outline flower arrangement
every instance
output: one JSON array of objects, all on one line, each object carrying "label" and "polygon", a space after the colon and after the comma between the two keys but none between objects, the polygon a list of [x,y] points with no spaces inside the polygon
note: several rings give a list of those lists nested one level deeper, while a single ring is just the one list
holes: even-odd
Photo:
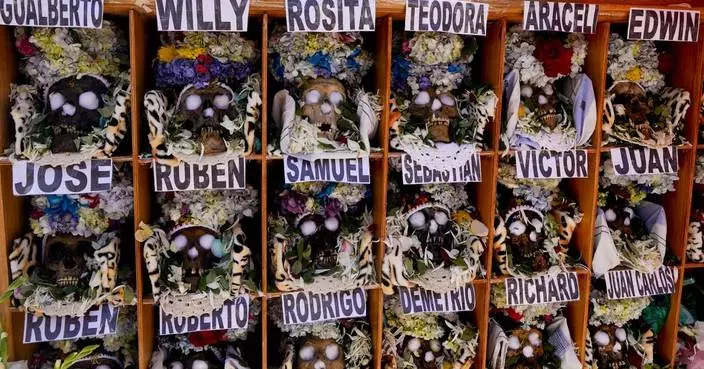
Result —
[{"label": "flower arrangement", "polygon": [[580,73],[587,53],[587,43],[583,35],[579,33],[560,34],[556,33],[539,33],[523,31],[519,24],[510,29],[507,38],[505,67],[504,67],[507,107],[506,120],[502,136],[502,141],[506,148],[525,149],[546,149],[564,151],[587,145],[596,126],[596,110],[594,93],[591,81],[586,74]]},{"label": "flower arrangement", "polygon": [[688,229],[688,238],[686,252],[688,260],[694,262],[704,262],[704,243],[702,233],[702,222],[704,222],[704,156],[697,156],[696,163],[693,194],[690,215],[690,221]]},{"label": "flower arrangement", "polygon": [[687,369],[691,369],[699,367],[704,363],[704,321],[702,321],[702,309],[699,302],[704,300],[704,294],[701,288],[697,284],[697,280],[693,278],[685,278],[684,285],[682,303],[680,307],[680,312],[678,340],[677,364],[678,368]]},{"label": "flower arrangement", "polygon": [[610,39],[607,71],[612,83],[605,100],[603,130],[606,134],[604,144],[621,143],[652,147],[661,147],[680,143],[684,140],[680,135],[686,114],[690,104],[690,93],[679,88],[665,87],[665,76],[661,73],[663,61],[667,59],[667,54],[659,52],[654,41],[627,41],[617,34],[612,34]]},{"label": "flower arrangement", "polygon": [[11,91],[11,114],[15,127],[15,144],[9,151],[13,160],[29,160],[45,164],[70,164],[96,157],[111,157],[126,133],[129,116],[130,91],[129,82],[129,63],[126,38],[117,25],[110,21],[104,21],[102,29],[30,28],[15,28],[15,45],[19,53],[23,57],[20,70],[29,83],[24,85],[13,85]]},{"label": "flower arrangement", "polygon": [[394,287],[418,287],[437,292],[445,292],[459,288],[475,279],[478,274],[483,273],[480,259],[485,249],[486,240],[489,232],[487,226],[480,221],[477,209],[470,205],[468,196],[463,184],[434,184],[417,186],[390,186],[389,192],[388,215],[386,220],[387,238],[383,266],[383,290],[385,294],[394,294]]},{"label": "flower arrangement", "polygon": [[491,297],[490,301],[492,306],[491,315],[498,321],[502,321],[506,320],[525,327],[536,327],[539,329],[543,329],[557,318],[562,315],[562,309],[566,307],[567,303],[555,303],[531,305],[508,306],[505,292],[505,287],[502,282],[491,288]]},{"label": "flower arrangement", "polygon": [[271,116],[276,124],[268,151],[274,154],[307,155],[318,155],[334,152],[338,155],[356,156],[360,153],[369,153],[371,149],[370,139],[374,138],[378,126],[380,107],[377,95],[364,92],[360,86],[362,79],[372,66],[372,59],[368,52],[362,48],[363,40],[360,33],[287,33],[284,27],[276,27],[270,40],[270,70],[275,79],[283,83],[285,89],[275,94]]},{"label": "flower arrangement", "polygon": [[176,166],[181,161],[192,162],[221,162],[230,157],[250,154],[261,150],[260,133],[261,77],[256,71],[258,52],[253,41],[247,40],[237,33],[186,32],[182,33],[166,33],[159,49],[154,64],[156,90],[148,91],[145,96],[146,115],[150,126],[149,139],[153,156],[162,163]]},{"label": "flower arrangement", "polygon": [[[137,241],[143,242],[143,255],[151,283],[154,298],[165,312],[177,316],[191,316],[222,307],[225,302],[242,294],[259,290],[254,282],[255,272],[249,246],[253,242],[246,237],[254,233],[243,231],[252,227],[259,206],[258,191],[250,186],[240,190],[204,191],[189,191],[158,194],[158,200],[161,205],[161,216],[154,226],[140,224],[140,229],[134,234]],[[183,299],[189,299],[190,304],[182,304]]]},{"label": "flower arrangement", "polygon": [[392,81],[393,98],[391,124],[391,145],[416,157],[443,148],[449,143],[454,150],[458,144],[460,149],[466,155],[475,152],[475,147],[484,148],[484,131],[487,125],[494,117],[497,98],[493,91],[486,86],[470,87],[470,67],[478,48],[477,41],[472,37],[465,37],[453,34],[436,32],[405,32],[395,37],[393,42]]},{"label": "flower arrangement", "polygon": [[[651,194],[657,195],[661,195],[675,190],[674,183],[680,179],[677,173],[669,173],[653,175],[620,175],[615,172],[611,159],[606,159],[601,166],[600,185],[604,191],[600,191],[600,196],[604,196],[608,193],[615,193],[619,196],[627,200],[632,204],[637,204]],[[604,199],[600,198],[600,205],[603,205]]]},{"label": "flower arrangement", "polygon": [[96,304],[107,302],[117,305],[130,305],[136,302],[133,289],[127,283],[131,273],[128,269],[118,270],[120,255],[120,234],[122,226],[126,224],[132,213],[132,187],[126,174],[118,177],[111,190],[107,192],[95,194],[35,196],[31,200],[32,209],[29,222],[32,230],[14,241],[9,258],[12,282],[8,289],[13,299],[13,304],[34,313],[49,315],[63,315],[80,316]]},{"label": "flower arrangement", "polygon": [[277,193],[276,199],[277,213],[269,217],[269,244],[273,262],[272,271],[276,277],[275,286],[280,291],[289,291],[302,290],[320,292],[334,291],[351,289],[372,283],[374,279],[374,270],[372,249],[373,239],[372,217],[369,211],[371,192],[367,186],[341,183],[307,182],[286,186]]},{"label": "flower arrangement", "polygon": [[382,345],[382,359],[385,368],[394,369],[422,369],[435,368],[440,369],[450,367],[468,368],[472,366],[478,350],[478,330],[462,316],[457,313],[447,313],[443,314],[425,313],[404,315],[401,311],[400,303],[396,297],[385,301],[384,313],[385,317],[384,338]]}]

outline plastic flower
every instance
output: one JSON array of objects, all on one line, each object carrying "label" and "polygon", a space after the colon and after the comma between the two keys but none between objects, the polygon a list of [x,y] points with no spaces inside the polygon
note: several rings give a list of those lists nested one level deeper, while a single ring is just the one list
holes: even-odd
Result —
[{"label": "plastic flower", "polygon": [[625,76],[627,80],[633,81],[637,81],[641,79],[642,77],[643,71],[638,67],[634,67],[627,71]]},{"label": "plastic flower", "polygon": [[538,42],[536,46],[535,55],[538,60],[543,64],[544,73],[549,77],[557,77],[561,75],[568,75],[571,71],[571,61],[573,54],[572,48],[565,47],[560,39],[556,38],[553,38],[546,41]]},{"label": "plastic flower", "polygon": [[171,46],[163,46],[165,47],[161,47],[158,51],[157,54],[159,61],[164,62],[170,62],[178,56],[177,52],[175,47]]}]

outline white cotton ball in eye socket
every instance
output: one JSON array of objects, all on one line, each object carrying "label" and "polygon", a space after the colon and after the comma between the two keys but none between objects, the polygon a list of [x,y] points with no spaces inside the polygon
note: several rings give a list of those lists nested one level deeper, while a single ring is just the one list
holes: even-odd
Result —
[{"label": "white cotton ball in eye socket", "polygon": [[430,234],[435,234],[438,230],[439,227],[436,221],[434,219],[430,221],[430,222],[428,230]]},{"label": "white cotton ball in eye socket", "polygon": [[85,109],[94,110],[98,108],[99,104],[99,98],[95,93],[91,91],[87,91],[79,95],[79,105]]},{"label": "white cotton ball in eye socket", "polygon": [[198,257],[199,253],[197,248],[193,247],[189,249],[187,253],[188,255],[191,259],[195,259]]},{"label": "white cotton ball in eye socket", "polygon": [[430,103],[430,96],[427,91],[422,91],[417,94],[414,100],[414,103],[420,105],[425,105],[429,103]]},{"label": "white cotton ball in eye socket", "polygon": [[594,340],[598,346],[605,346],[609,344],[610,340],[610,339],[607,333],[603,331],[599,331],[594,334]]},{"label": "white cotton ball in eye socket", "polygon": [[625,341],[627,337],[625,329],[621,328],[617,328],[614,333],[615,337],[620,341]]},{"label": "white cotton ball in eye socket", "polygon": [[326,219],[325,220],[324,225],[326,229],[332,232],[336,231],[339,227],[339,220],[335,217],[330,217]]},{"label": "white cotton ball in eye socket", "polygon": [[534,349],[530,346],[526,346],[522,349],[522,353],[524,357],[529,358],[533,357],[534,351]]},{"label": "white cotton ball in eye socket", "polygon": [[199,238],[199,243],[202,248],[208,250],[210,249],[212,244],[215,239],[215,237],[211,234],[205,234]]},{"label": "white cotton ball in eye socket", "polygon": [[175,251],[179,251],[186,247],[188,243],[188,242],[187,238],[183,235],[177,235],[172,242],[173,247]]},{"label": "white cotton ball in eye socket", "polygon": [[437,340],[432,340],[430,343],[430,347],[433,352],[439,352],[441,349],[441,345],[439,341]]},{"label": "white cotton ball in eye socket", "polygon": [[60,93],[56,92],[49,94],[49,98],[50,106],[52,111],[56,110],[62,107],[66,101],[64,96]]},{"label": "white cotton ball in eye socket", "polygon": [[416,352],[420,349],[421,343],[419,339],[417,338],[412,338],[408,343],[408,349],[412,352]]},{"label": "white cotton ball in eye socket", "polygon": [[441,211],[439,211],[434,214],[434,218],[438,225],[444,225],[447,223],[448,219],[448,218],[447,214]]},{"label": "white cotton ball in eye socket", "polygon": [[303,222],[300,226],[300,232],[305,236],[309,236],[315,233],[317,229],[317,226],[315,222],[311,220],[308,220]]},{"label": "white cotton ball in eye socket", "polygon": [[299,351],[299,358],[306,361],[311,360],[313,359],[315,351],[313,347],[311,346],[303,346]]},{"label": "white cotton ball in eye socket", "polygon": [[76,107],[74,105],[66,103],[62,107],[63,114],[68,116],[72,116],[74,115],[76,111]]},{"label": "white cotton ball in eye socket", "polygon": [[536,346],[540,346],[540,345],[542,342],[541,338],[540,340],[540,335],[536,332],[531,332],[533,333],[529,334],[528,339],[531,345]]},{"label": "white cotton ball in eye socket", "polygon": [[616,352],[620,352],[622,348],[621,344],[618,342],[616,342],[613,347],[613,351]]},{"label": "white cotton ball in eye socket", "polygon": [[409,223],[415,228],[420,228],[424,226],[425,226],[426,220],[425,214],[419,211],[415,213],[409,218]]},{"label": "white cotton ball in eye socket", "polygon": [[326,367],[326,363],[321,360],[317,360],[314,364],[314,369],[325,369]]},{"label": "white cotton ball in eye socket", "polygon": [[534,231],[532,231],[529,235],[529,237],[530,241],[535,242],[537,241],[537,233]]},{"label": "white cotton ball in eye socket", "polygon": [[334,91],[333,92],[329,94],[328,99],[332,104],[336,105],[340,104],[343,100],[343,96],[340,92]]},{"label": "white cotton ball in eye socket", "polygon": [[215,114],[215,113],[214,109],[210,108],[208,108],[203,111],[203,116],[207,117],[209,118],[214,116]]},{"label": "white cotton ball in eye socket", "polygon": [[526,97],[524,98],[529,98],[532,96],[533,92],[532,88],[528,86],[525,86],[521,88],[521,96]]},{"label": "white cotton ball in eye socket", "polygon": [[225,109],[229,106],[230,102],[230,99],[225,95],[217,95],[213,100],[213,105],[217,108],[223,110],[221,109]]},{"label": "white cotton ball in eye socket", "polygon": [[208,363],[203,360],[194,360],[192,364],[192,365],[191,369],[208,369]]},{"label": "white cotton ball in eye socket", "polygon": [[424,356],[424,360],[427,362],[430,362],[434,360],[435,358],[434,354],[432,352],[428,351],[429,352],[426,352]]},{"label": "white cotton ball in eye socket", "polygon": [[169,366],[169,369],[183,369],[184,367],[183,363],[179,361],[174,361],[176,362],[172,362]]},{"label": "white cotton ball in eye socket", "polygon": [[110,365],[102,364],[97,366],[93,369],[111,369]]},{"label": "white cotton ball in eye socket", "polygon": [[321,103],[320,109],[323,114],[330,114],[333,110],[332,106],[330,104],[326,103],[322,104]]},{"label": "white cotton ball in eye socket", "polygon": [[525,224],[520,221],[515,221],[509,225],[509,231],[512,235],[516,236],[520,236],[521,235],[526,231],[526,227]]},{"label": "white cotton ball in eye socket", "polygon": [[616,220],[617,216],[614,210],[610,209],[607,209],[604,214],[607,221],[612,222]]},{"label": "white cotton ball in eye socket", "polygon": [[623,222],[624,226],[630,226],[631,220],[630,218],[625,218]]},{"label": "white cotton ball in eye socket", "polygon": [[540,105],[544,105],[547,104],[548,100],[547,99],[544,95],[540,95],[538,98],[538,102]]},{"label": "white cotton ball in eye socket", "polygon": [[520,341],[518,337],[514,335],[513,335],[508,338],[508,347],[512,349],[512,350],[516,350],[520,348]]},{"label": "white cotton ball in eye socket", "polygon": [[548,84],[543,87],[543,92],[547,95],[549,96],[553,94],[554,92],[553,86],[549,84]]},{"label": "white cotton ball in eye socket", "polygon": [[325,357],[329,360],[336,360],[339,356],[339,347],[335,344],[330,344],[325,347]]},{"label": "white cotton ball in eye socket", "polygon": [[440,96],[440,101],[441,101],[443,105],[450,106],[454,106],[455,104],[455,100],[453,96],[445,94],[444,94]]},{"label": "white cotton ball in eye socket", "polygon": [[319,102],[321,97],[321,95],[319,91],[315,90],[311,90],[306,93],[305,100],[306,104],[315,104]]},{"label": "white cotton ball in eye socket", "polygon": [[434,111],[438,110],[442,107],[442,103],[438,99],[434,99],[432,103],[431,109]]},{"label": "white cotton ball in eye socket", "polygon": [[201,105],[202,104],[202,100],[201,96],[194,94],[193,95],[189,95],[186,99],[186,109],[190,111],[198,109]]}]

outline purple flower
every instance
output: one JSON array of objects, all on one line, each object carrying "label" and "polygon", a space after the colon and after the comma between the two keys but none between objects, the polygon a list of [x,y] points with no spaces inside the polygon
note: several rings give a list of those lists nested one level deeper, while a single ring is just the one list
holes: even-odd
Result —
[{"label": "purple flower", "polygon": [[296,214],[302,214],[305,210],[305,206],[307,198],[301,194],[294,191],[284,191],[281,195],[281,205],[282,211],[291,213]]},{"label": "purple flower", "polygon": [[429,89],[432,85],[432,83],[430,79],[426,76],[421,76],[418,82],[419,84],[420,90],[425,90]]}]

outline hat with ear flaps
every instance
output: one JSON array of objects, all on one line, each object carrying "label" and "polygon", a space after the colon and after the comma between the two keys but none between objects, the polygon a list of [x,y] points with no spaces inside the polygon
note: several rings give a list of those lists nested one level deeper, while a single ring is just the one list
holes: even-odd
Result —
[{"label": "hat with ear flaps", "polygon": [[275,79],[283,83],[285,88],[275,95],[272,106],[272,117],[276,126],[275,135],[279,135],[268,148],[269,152],[301,156],[302,155],[352,157],[371,151],[370,139],[375,137],[378,126],[380,108],[377,95],[364,92],[360,85],[363,78],[374,62],[368,52],[362,48],[363,39],[360,33],[351,32],[331,33],[287,33],[283,27],[277,27],[270,38],[270,70]]},{"label": "hat with ear flaps", "polygon": [[142,223],[135,235],[137,241],[143,242],[143,255],[151,283],[154,298],[165,312],[177,316],[190,316],[220,308],[226,301],[256,290],[249,244],[243,223],[254,218],[259,206],[258,191],[250,186],[242,190],[194,191],[159,193],[158,198],[162,213],[157,225],[151,226]]},{"label": "hat with ear flaps", "polygon": [[180,161],[205,163],[221,162],[228,158],[251,154],[261,150],[260,136],[261,78],[257,71],[258,52],[253,41],[245,39],[238,33],[182,32],[165,33],[154,64],[156,89],[145,93],[144,105],[150,129],[149,140],[153,156],[162,164],[177,165]]},{"label": "hat with ear flaps", "polygon": [[117,25],[106,20],[101,29],[27,28],[18,27],[15,31],[16,48],[22,57],[21,72],[27,77],[29,84],[11,86],[11,114],[15,127],[15,141],[11,160],[30,160],[41,164],[58,165],[71,164],[93,158],[103,158],[112,156],[127,132],[130,109],[129,63],[126,38]]}]

